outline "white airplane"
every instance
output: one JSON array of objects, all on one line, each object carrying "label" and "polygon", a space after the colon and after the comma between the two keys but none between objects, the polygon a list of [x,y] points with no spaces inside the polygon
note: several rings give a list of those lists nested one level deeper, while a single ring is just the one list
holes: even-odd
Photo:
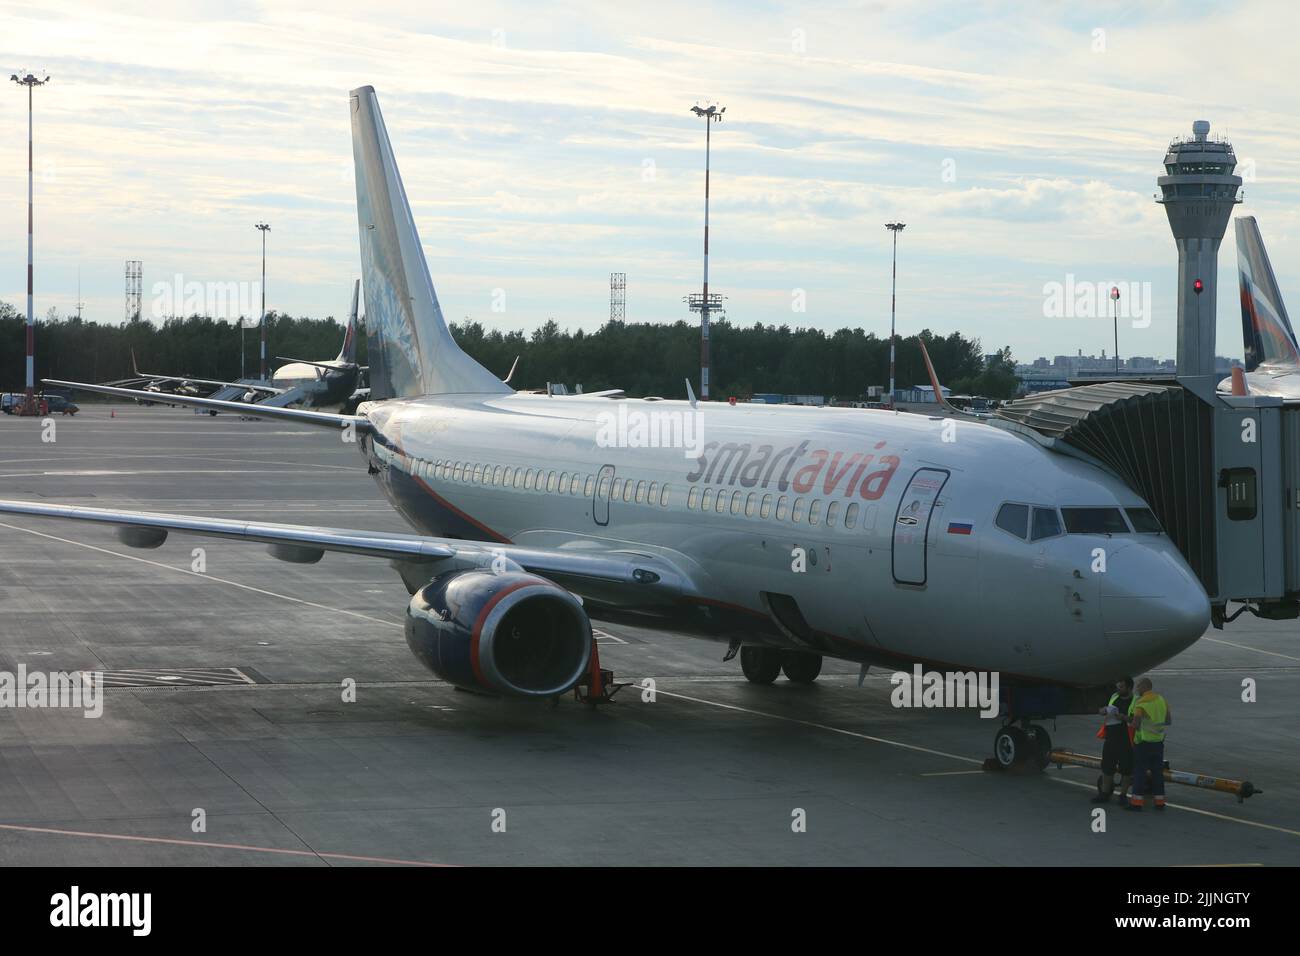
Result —
[{"label": "white airplane", "polygon": [[139,371],[132,352],[133,380],[148,380],[138,388],[153,393],[153,401],[163,401],[174,396],[196,396],[202,387],[215,393],[225,390],[236,393],[240,402],[282,406],[341,409],[351,411],[368,396],[368,390],[359,387],[360,375],[366,369],[356,363],[356,337],[360,284],[357,279],[341,348],[335,360],[322,362],[276,357],[287,363],[274,371],[270,384],[230,382]]},{"label": "white airplane", "polygon": [[[172,531],[265,543],[277,558],[307,564],[334,550],[389,560],[412,593],[404,624],[409,648],[431,671],[455,685],[520,697],[552,697],[578,687],[597,700],[608,683],[595,655],[591,620],[681,632],[728,643],[751,682],[813,681],[825,656],[890,668],[999,672],[1007,709],[993,748],[1003,766],[1045,757],[1051,743],[1037,719],[1068,713],[1094,713],[1117,675],[1139,673],[1170,658],[1201,637],[1210,620],[1206,593],[1145,502],[1113,475],[999,426],[883,411],[808,408],[517,393],[461,351],[443,319],[373,88],[361,87],[350,99],[372,394],[352,415],[268,407],[264,415],[328,428],[355,443],[382,492],[415,531],[398,534],[18,501],[0,501],[0,512],[114,525],[129,545],[157,548]],[[674,448],[645,438],[647,427],[686,439]],[[238,403],[183,397],[183,404],[239,411]],[[148,394],[104,386],[59,383],[112,395]],[[1106,573],[1094,573],[1099,551],[1105,554]]]},{"label": "white airplane", "polygon": [[1252,217],[1239,217],[1235,220],[1244,347],[1244,388],[1231,377],[1218,384],[1219,393],[1239,393],[1285,398],[1300,398],[1300,350],[1256,220]]}]

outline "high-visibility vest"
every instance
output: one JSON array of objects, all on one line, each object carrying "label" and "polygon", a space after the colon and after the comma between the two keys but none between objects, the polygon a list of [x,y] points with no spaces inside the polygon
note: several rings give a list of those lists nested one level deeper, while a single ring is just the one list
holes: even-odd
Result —
[{"label": "high-visibility vest", "polygon": [[[1106,735],[1106,729],[1108,725],[1104,718],[1102,725],[1095,735],[1097,739],[1105,739]],[[1107,706],[1114,706],[1121,695],[1117,692],[1110,697]],[[1128,714],[1132,713],[1133,704],[1131,698]],[[1132,731],[1129,727],[1130,743],[1132,739]]]},{"label": "high-visibility vest", "polygon": [[1164,698],[1154,692],[1150,692],[1135,703],[1134,710],[1141,709],[1145,717],[1135,735],[1135,742],[1163,742],[1167,725],[1168,705]]}]

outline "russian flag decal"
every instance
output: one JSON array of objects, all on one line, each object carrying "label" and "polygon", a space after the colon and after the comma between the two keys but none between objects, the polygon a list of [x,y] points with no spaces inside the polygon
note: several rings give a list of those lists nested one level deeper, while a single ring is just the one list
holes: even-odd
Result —
[{"label": "russian flag decal", "polygon": [[947,533],[961,535],[970,535],[973,531],[973,522],[950,522],[947,529]]}]

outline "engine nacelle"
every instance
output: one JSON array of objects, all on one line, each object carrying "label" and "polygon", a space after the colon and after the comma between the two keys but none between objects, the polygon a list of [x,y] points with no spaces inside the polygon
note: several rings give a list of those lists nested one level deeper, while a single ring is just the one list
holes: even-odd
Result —
[{"label": "engine nacelle", "polygon": [[406,639],[413,653],[437,676],[461,687],[480,689],[514,697],[550,697],[570,690],[589,669],[593,639],[590,620],[576,597],[553,582],[526,572],[494,573],[488,570],[465,570],[443,574],[412,595],[405,622]]}]

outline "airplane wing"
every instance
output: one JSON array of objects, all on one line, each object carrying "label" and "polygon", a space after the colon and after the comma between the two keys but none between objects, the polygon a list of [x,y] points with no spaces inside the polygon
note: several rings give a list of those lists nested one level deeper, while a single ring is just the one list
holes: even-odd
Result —
[{"label": "airplane wing", "polygon": [[390,559],[394,563],[427,567],[426,581],[439,571],[491,567],[498,570],[524,570],[540,574],[576,591],[601,596],[613,596],[632,605],[664,602],[694,591],[686,575],[661,557],[631,552],[581,552],[444,538],[159,513],[139,512],[13,500],[0,500],[0,514],[87,522],[117,527],[120,540],[132,547],[152,548],[160,546],[171,532],[268,544],[275,557],[296,563],[315,563],[328,551]]},{"label": "airplane wing", "polygon": [[943,390],[928,353],[924,340],[918,339],[926,368],[938,405],[945,415],[954,418],[976,421],[982,420],[979,416],[966,412],[953,406],[943,394]]},{"label": "airplane wing", "polygon": [[[134,351],[131,348],[131,355],[133,379],[147,381],[151,384],[165,383],[196,384],[213,386],[214,388],[237,387],[272,394],[278,394],[284,390],[270,386],[258,385],[246,385],[242,383],[206,379],[187,376],[161,374],[141,372],[137,366]],[[105,384],[120,386],[121,383],[110,382]]]},{"label": "airplane wing", "polygon": [[317,367],[329,371],[342,371],[358,367],[350,363],[341,363],[337,361],[331,362],[324,362],[299,359],[282,356],[276,356],[277,360]]},{"label": "airplane wing", "polygon": [[[174,383],[207,385],[216,388],[228,387],[254,391],[273,395],[282,393],[284,389],[266,385],[241,383],[182,376],[153,375],[148,373],[141,373],[139,378],[147,380],[153,383]],[[159,394],[171,394],[169,393],[153,393],[155,396]]]},{"label": "airplane wing", "polygon": [[121,388],[111,386],[46,379],[42,379],[43,384],[60,386],[78,390],[119,397],[213,409],[260,417],[285,419],[307,424],[338,428],[353,427],[359,432],[369,430],[371,422],[363,416],[345,415],[299,409],[293,409],[234,401],[229,401]]}]

